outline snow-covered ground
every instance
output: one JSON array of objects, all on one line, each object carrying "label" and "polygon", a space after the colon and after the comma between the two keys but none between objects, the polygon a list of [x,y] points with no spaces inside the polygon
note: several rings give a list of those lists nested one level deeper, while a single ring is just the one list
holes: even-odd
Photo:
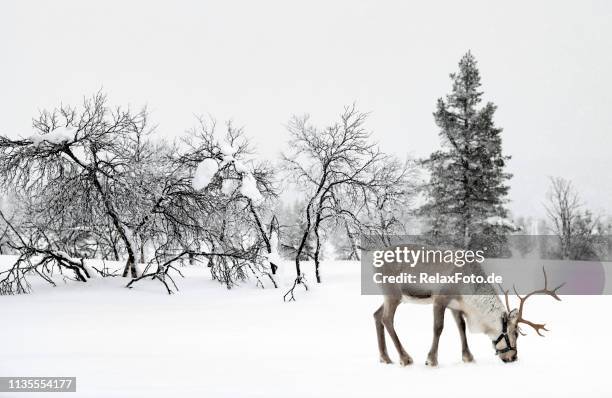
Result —
[{"label": "snow-covered ground", "polygon": [[[462,364],[458,336],[452,317],[447,316],[447,324],[440,343],[439,367],[432,369],[424,365],[432,334],[431,306],[401,305],[396,318],[396,326],[402,341],[416,363],[404,369],[398,365],[396,352],[388,338],[389,351],[396,364],[379,364],[372,313],[381,303],[381,297],[360,295],[359,264],[355,262],[329,262],[323,264],[324,284],[312,287],[309,292],[297,291],[297,302],[283,303],[283,290],[258,289],[246,285],[229,291],[211,280],[202,268],[184,268],[188,278],[178,280],[180,293],[169,296],[158,282],[143,282],[131,290],[123,288],[127,280],[120,278],[95,279],[85,284],[73,283],[52,287],[37,284],[32,295],[0,296],[0,376],[77,376],[77,393],[64,394],[73,397],[398,397],[514,397],[518,396],[593,397],[611,397],[612,391],[609,375],[610,333],[612,322],[608,316],[612,297],[565,297],[560,304],[547,297],[535,297],[527,315],[537,321],[546,321],[550,331],[545,339],[532,333],[519,339],[519,361],[507,365],[495,358],[489,339],[483,335],[469,335],[476,363]],[[12,396],[23,397],[31,394],[20,393]]]}]

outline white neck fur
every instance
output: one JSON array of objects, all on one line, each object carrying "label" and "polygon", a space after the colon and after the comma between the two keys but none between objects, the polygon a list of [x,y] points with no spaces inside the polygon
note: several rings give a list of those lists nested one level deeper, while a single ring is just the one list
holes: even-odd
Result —
[{"label": "white neck fur", "polygon": [[506,313],[506,310],[497,295],[467,295],[462,297],[462,302],[461,309],[466,315],[468,326],[471,332],[487,334],[492,340],[496,339],[502,332],[502,324],[501,320]]}]

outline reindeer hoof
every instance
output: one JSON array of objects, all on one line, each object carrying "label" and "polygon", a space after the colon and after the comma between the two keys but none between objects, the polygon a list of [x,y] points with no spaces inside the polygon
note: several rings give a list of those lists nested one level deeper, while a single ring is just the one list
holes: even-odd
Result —
[{"label": "reindeer hoof", "polygon": [[432,367],[436,367],[438,364],[437,358],[433,357],[428,357],[425,363],[428,366]]},{"label": "reindeer hoof", "polygon": [[474,362],[474,360],[473,356],[469,351],[468,353],[464,353],[462,357],[463,362],[468,363]]},{"label": "reindeer hoof", "polygon": [[387,356],[381,356],[379,360],[382,363],[388,364],[392,364],[393,363],[391,359]]},{"label": "reindeer hoof", "polygon": [[400,365],[403,366],[407,366],[412,364],[413,363],[413,359],[408,355],[407,355],[400,358]]}]

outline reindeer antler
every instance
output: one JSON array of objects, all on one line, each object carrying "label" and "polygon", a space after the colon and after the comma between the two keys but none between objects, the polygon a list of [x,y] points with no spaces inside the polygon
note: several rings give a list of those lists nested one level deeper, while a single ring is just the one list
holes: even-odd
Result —
[{"label": "reindeer antler", "polygon": [[[544,294],[548,295],[552,297],[558,301],[561,301],[556,292],[566,283],[563,283],[551,290],[547,287],[548,282],[547,279],[547,275],[544,267],[542,267],[543,272],[544,276],[544,288],[532,292],[523,297],[520,296],[516,290],[516,289],[513,285],[513,289],[520,302],[518,313],[518,323],[523,323],[530,326],[535,329],[535,330],[539,336],[544,337],[540,330],[548,331],[545,326],[545,324],[534,323],[523,318],[523,310],[525,301],[530,297],[535,294]],[[506,304],[509,309],[508,302],[508,291],[504,291],[505,296],[506,300]]]},{"label": "reindeer antler", "polygon": [[506,308],[508,313],[510,313],[512,310],[509,304],[509,298],[508,293],[509,295],[509,289],[505,290],[503,289],[502,285],[498,283],[498,286],[500,290],[504,293],[505,298],[505,302]]}]

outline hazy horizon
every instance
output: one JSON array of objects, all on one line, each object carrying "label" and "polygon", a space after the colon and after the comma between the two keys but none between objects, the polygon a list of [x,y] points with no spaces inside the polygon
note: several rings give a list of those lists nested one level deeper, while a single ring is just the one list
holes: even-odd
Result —
[{"label": "hazy horizon", "polygon": [[612,180],[607,173],[612,169],[612,115],[608,109],[612,99],[612,53],[607,49],[612,45],[611,2],[516,2],[509,6],[482,1],[421,3],[366,1],[308,2],[265,1],[259,2],[210,1],[144,2],[21,1],[4,4],[0,16],[0,49],[4,58],[0,68],[0,105],[4,111],[1,134],[30,135],[32,118],[41,109],[54,107],[62,103],[78,104],[83,98],[102,89],[114,105],[148,106],[161,136],[174,137],[196,124],[195,115],[212,115],[220,122],[230,118],[252,138],[262,157],[274,160],[288,138],[283,124],[294,114],[308,113],[320,124],[332,123],[345,105],[356,102],[360,110],[373,112],[367,124],[384,150],[400,156],[425,156],[441,146],[433,116],[436,99],[451,91],[448,74],[455,71],[460,57],[470,49],[478,59],[486,100],[497,104],[496,124],[503,128],[504,153],[513,157],[508,169],[512,174],[509,209],[517,216],[543,217],[549,175],[572,179],[584,202],[593,212],[612,214]]}]

